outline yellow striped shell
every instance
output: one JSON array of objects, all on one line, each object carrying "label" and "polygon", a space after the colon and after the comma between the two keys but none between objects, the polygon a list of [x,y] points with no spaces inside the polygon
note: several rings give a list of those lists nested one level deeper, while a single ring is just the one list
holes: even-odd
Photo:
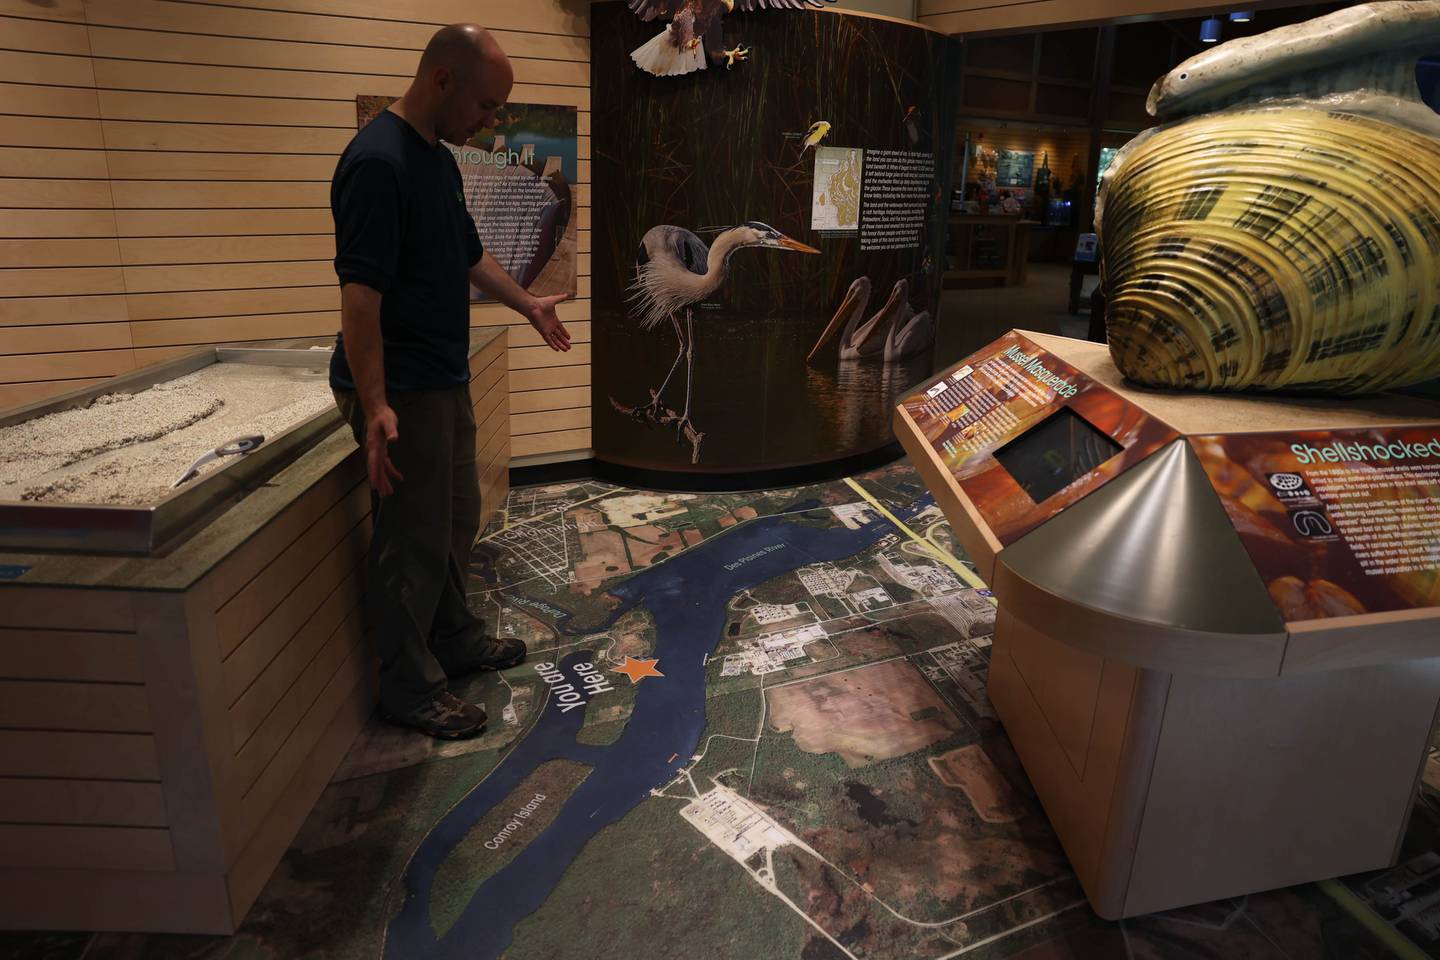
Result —
[{"label": "yellow striped shell", "polygon": [[[1429,124],[1394,122],[1413,113],[1369,108],[1373,99],[1326,95],[1325,89],[1296,91],[1274,64],[1253,55],[1237,66],[1231,56],[1231,71],[1261,73],[1273,94],[1277,84],[1286,96],[1248,99],[1231,78],[1190,61],[1157,84],[1156,94],[1197,101],[1197,87],[1178,84],[1189,77],[1209,84],[1229,105],[1151,131],[1128,146],[1104,185],[1100,226],[1111,355],[1122,373],[1141,384],[1206,390],[1297,389],[1358,393],[1440,376],[1440,141]],[[1400,66],[1414,66],[1391,47],[1366,80],[1404,82]],[[1416,17],[1440,24],[1440,2],[1399,4],[1411,13],[1404,25],[1414,38]],[[1317,81],[1312,49],[1304,82]]]}]

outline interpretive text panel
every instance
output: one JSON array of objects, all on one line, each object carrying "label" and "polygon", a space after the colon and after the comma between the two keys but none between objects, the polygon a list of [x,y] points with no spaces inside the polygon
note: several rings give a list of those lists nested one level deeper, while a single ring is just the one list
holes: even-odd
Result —
[{"label": "interpretive text panel", "polygon": [[1172,429],[1014,331],[968,358],[901,404],[1002,544],[1009,544],[1177,437]]},{"label": "interpretive text panel", "polygon": [[1191,442],[1276,605],[1288,622],[1440,605],[1440,423],[1433,426],[1191,437]]}]

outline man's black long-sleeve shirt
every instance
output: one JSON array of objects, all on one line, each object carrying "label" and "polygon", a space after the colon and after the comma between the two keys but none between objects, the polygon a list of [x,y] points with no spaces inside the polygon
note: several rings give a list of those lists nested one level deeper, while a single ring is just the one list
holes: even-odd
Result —
[{"label": "man's black long-sleeve shirt", "polygon": [[[465,202],[461,174],[448,146],[428,143],[406,120],[386,109],[355,135],[339,160],[332,182],[331,202],[336,238],[335,268],[340,283],[359,282],[381,293],[381,327],[387,390],[434,389],[465,385],[468,381],[469,306],[468,270],[482,257],[483,249]],[[343,334],[338,334],[329,375],[333,388],[356,389],[344,351]]]}]

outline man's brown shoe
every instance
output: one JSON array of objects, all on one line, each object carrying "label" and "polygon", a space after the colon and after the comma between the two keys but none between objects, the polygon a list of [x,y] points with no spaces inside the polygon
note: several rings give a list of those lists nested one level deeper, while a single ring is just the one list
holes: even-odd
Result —
[{"label": "man's brown shoe", "polygon": [[463,654],[452,661],[442,661],[441,665],[449,678],[454,679],[483,670],[504,670],[522,663],[527,656],[527,648],[524,642],[514,637],[498,638],[482,635],[469,645]]},{"label": "man's brown shoe", "polygon": [[461,700],[448,691],[442,690],[411,710],[402,714],[383,712],[383,716],[392,722],[413,727],[436,739],[455,740],[465,739],[484,733],[488,716],[480,706]]}]

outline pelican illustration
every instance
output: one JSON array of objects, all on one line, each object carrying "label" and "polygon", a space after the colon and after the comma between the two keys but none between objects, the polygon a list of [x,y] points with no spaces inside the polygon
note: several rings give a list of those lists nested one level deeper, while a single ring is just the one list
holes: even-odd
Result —
[{"label": "pelican illustration", "polygon": [[877,312],[862,325],[860,321],[868,304],[872,289],[870,279],[862,276],[851,284],[843,301],[805,360],[811,361],[839,331],[839,360],[882,358],[886,362],[894,362],[910,358],[930,348],[934,338],[934,323],[928,311],[915,314],[908,301],[908,281],[903,278],[896,283],[886,301]]},{"label": "pelican illustration", "polygon": [[667,16],[672,19],[664,31],[632,52],[631,57],[639,67],[656,76],[676,76],[706,69],[709,62],[725,62],[728,67],[747,58],[749,50],[742,45],[726,50],[723,44],[721,21],[725,13],[737,11],[746,12],[764,9],[818,9],[837,0],[628,0],[629,9],[646,22]]},{"label": "pelican illustration", "polygon": [[[689,306],[704,299],[721,287],[728,275],[730,257],[740,248],[761,247],[817,254],[820,250],[799,242],[756,220],[720,231],[710,247],[690,230],[671,225],[657,225],[646,232],[638,249],[636,277],[631,286],[631,301],[637,307],[641,329],[653,330],[669,319],[679,342],[677,356],[650,403],[634,411],[656,418],[661,410],[661,398],[683,357],[687,362],[685,408],[677,423],[677,435],[688,425],[693,384],[693,317]],[[684,310],[686,327],[683,332],[677,315]]]}]

